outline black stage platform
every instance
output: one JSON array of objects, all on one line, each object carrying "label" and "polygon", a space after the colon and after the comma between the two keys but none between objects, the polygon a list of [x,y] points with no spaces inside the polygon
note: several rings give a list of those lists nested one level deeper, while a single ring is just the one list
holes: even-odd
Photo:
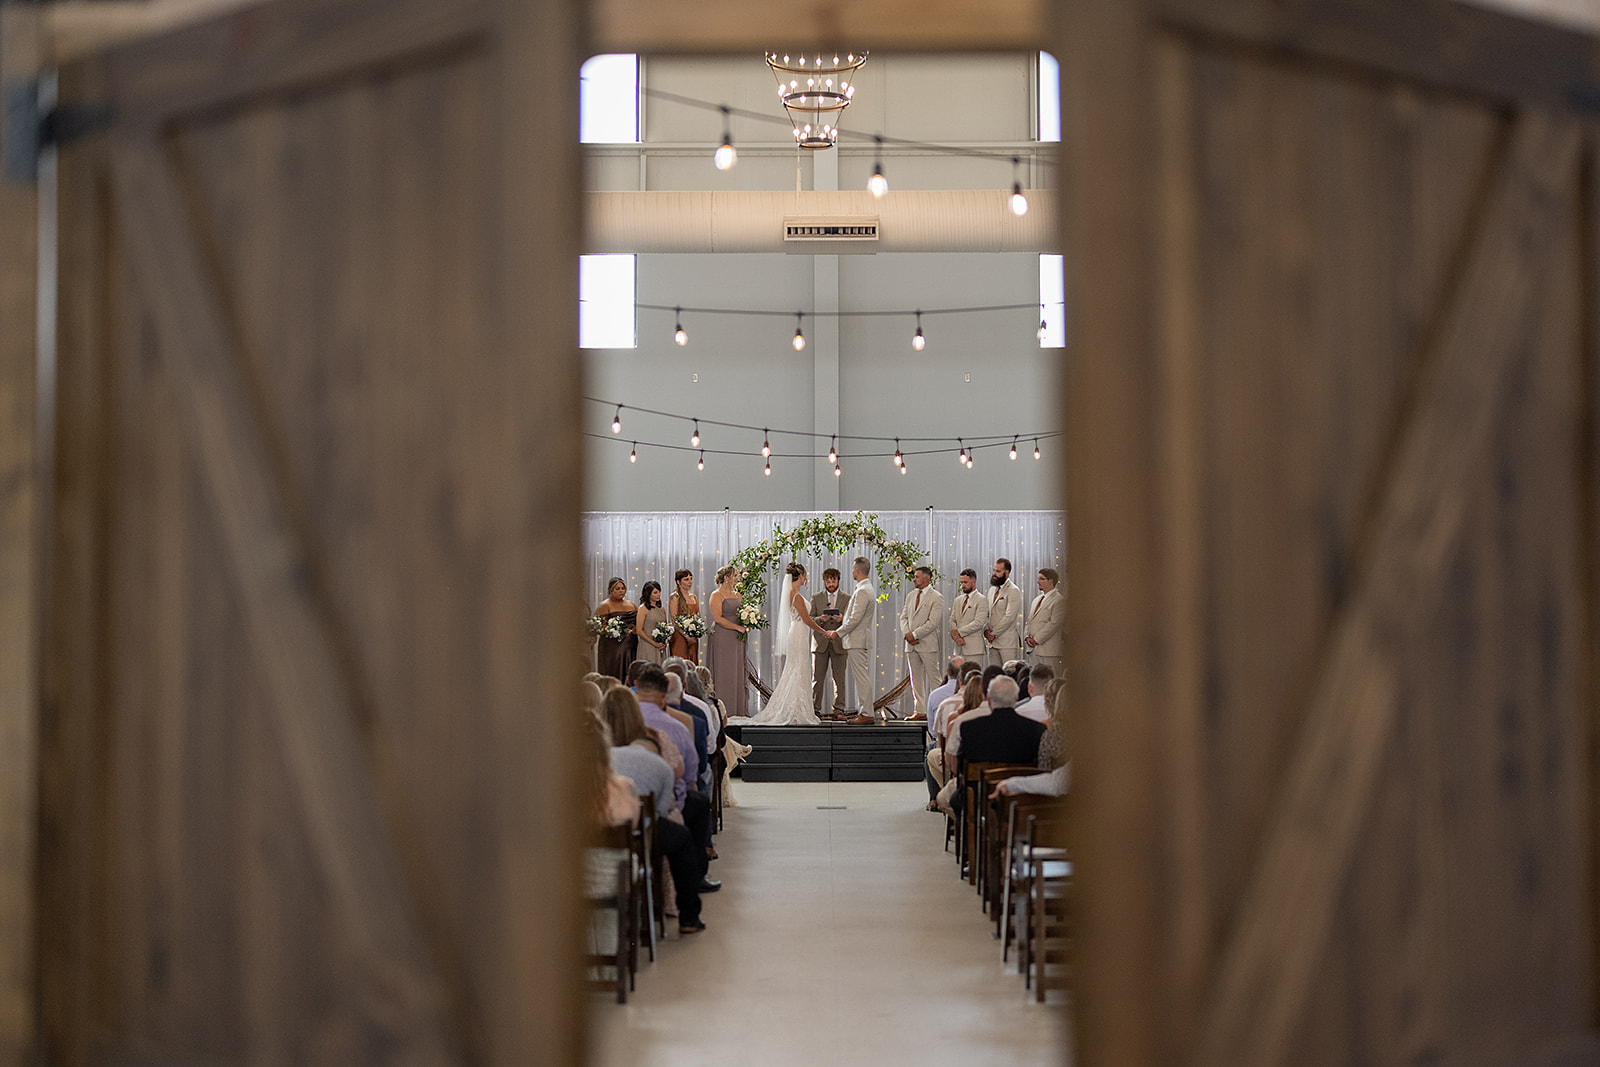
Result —
[{"label": "black stage platform", "polygon": [[742,780],[753,782],[808,781],[920,781],[924,778],[925,734],[923,722],[893,721],[874,725],[852,725],[828,722],[813,726],[729,725],[729,734],[753,750],[740,769]]}]

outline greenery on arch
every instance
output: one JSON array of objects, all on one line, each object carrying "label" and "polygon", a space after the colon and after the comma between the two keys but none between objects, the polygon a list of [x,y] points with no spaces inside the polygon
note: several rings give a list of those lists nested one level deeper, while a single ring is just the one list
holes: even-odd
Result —
[{"label": "greenery on arch", "polygon": [[788,531],[778,527],[768,539],[740,550],[730,561],[742,574],[736,588],[746,604],[765,604],[768,573],[800,555],[825,551],[843,555],[864,541],[874,558],[880,601],[887,600],[891,590],[910,578],[916,566],[932,566],[921,562],[927,553],[913,541],[891,538],[878,522],[878,515],[858,512],[851,518],[823,515],[804,520]]}]

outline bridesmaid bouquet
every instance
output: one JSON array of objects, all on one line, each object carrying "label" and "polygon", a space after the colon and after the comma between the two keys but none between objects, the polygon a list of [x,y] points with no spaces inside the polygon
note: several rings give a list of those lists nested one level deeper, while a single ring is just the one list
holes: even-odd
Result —
[{"label": "bridesmaid bouquet", "polygon": [[[766,627],[768,623],[767,618],[758,607],[752,604],[748,604],[740,607],[737,614],[739,623],[749,630],[758,630]],[[739,641],[748,641],[748,633],[739,633]]]},{"label": "bridesmaid bouquet", "polygon": [[619,641],[625,637],[631,628],[629,624],[630,618],[625,612],[617,612],[598,620],[602,624],[601,633],[610,640]]},{"label": "bridesmaid bouquet", "polygon": [[676,622],[677,629],[687,637],[697,639],[704,637],[708,631],[707,625],[703,617],[697,614],[687,614],[677,617]]},{"label": "bridesmaid bouquet", "polygon": [[674,627],[672,623],[667,621],[663,621],[654,625],[650,631],[650,636],[653,641],[665,644],[674,631]]},{"label": "bridesmaid bouquet", "polygon": [[585,619],[585,625],[586,633],[591,637],[599,637],[604,631],[604,622],[599,616],[591,616]]}]

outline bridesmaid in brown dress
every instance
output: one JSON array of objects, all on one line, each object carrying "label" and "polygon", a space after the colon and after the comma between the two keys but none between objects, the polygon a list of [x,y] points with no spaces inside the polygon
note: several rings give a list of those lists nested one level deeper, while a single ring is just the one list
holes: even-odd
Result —
[{"label": "bridesmaid in brown dress", "polygon": [[635,604],[625,598],[626,586],[621,578],[613,577],[608,584],[608,598],[596,607],[594,614],[603,621],[615,614],[627,614],[629,624],[622,638],[614,640],[603,634],[598,637],[597,658],[597,671],[626,682],[628,668],[633,659],[634,639],[632,631],[637,609]]},{"label": "bridesmaid in brown dress", "polygon": [[659,583],[652,580],[643,585],[639,606],[636,612],[636,624],[634,630],[637,653],[635,659],[660,664],[667,654],[665,642],[658,643],[650,636],[653,628],[659,624],[668,620],[667,610],[661,604]]},{"label": "bridesmaid in brown dress", "polygon": [[[676,588],[668,603],[668,617],[675,625],[678,617],[685,615],[699,615],[700,607],[697,597],[692,594],[693,576],[689,569],[678,569],[675,574]],[[669,654],[683,658],[694,664],[699,664],[699,639],[686,635],[675,629],[669,641]]]},{"label": "bridesmaid in brown dress", "polygon": [[747,628],[737,621],[742,599],[734,590],[738,575],[735,568],[730,565],[722,568],[717,574],[718,587],[710,597],[710,613],[713,626],[709,636],[709,665],[713,673],[715,689],[722,700],[729,718],[748,716],[748,685],[746,673],[746,646],[740,639],[740,635],[747,633]]}]

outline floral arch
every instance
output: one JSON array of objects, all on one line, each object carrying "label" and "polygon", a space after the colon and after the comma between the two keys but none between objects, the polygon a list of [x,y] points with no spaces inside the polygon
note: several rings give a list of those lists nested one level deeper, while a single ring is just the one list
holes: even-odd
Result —
[{"label": "floral arch", "polygon": [[824,515],[804,520],[789,530],[777,528],[769,538],[740,550],[729,562],[742,573],[737,588],[745,603],[764,604],[766,599],[768,573],[794,557],[805,553],[826,551],[841,555],[861,543],[867,544],[874,554],[880,601],[887,600],[891,590],[909,577],[927,554],[915,541],[890,538],[878,522],[877,515],[858,512],[851,518]]}]

